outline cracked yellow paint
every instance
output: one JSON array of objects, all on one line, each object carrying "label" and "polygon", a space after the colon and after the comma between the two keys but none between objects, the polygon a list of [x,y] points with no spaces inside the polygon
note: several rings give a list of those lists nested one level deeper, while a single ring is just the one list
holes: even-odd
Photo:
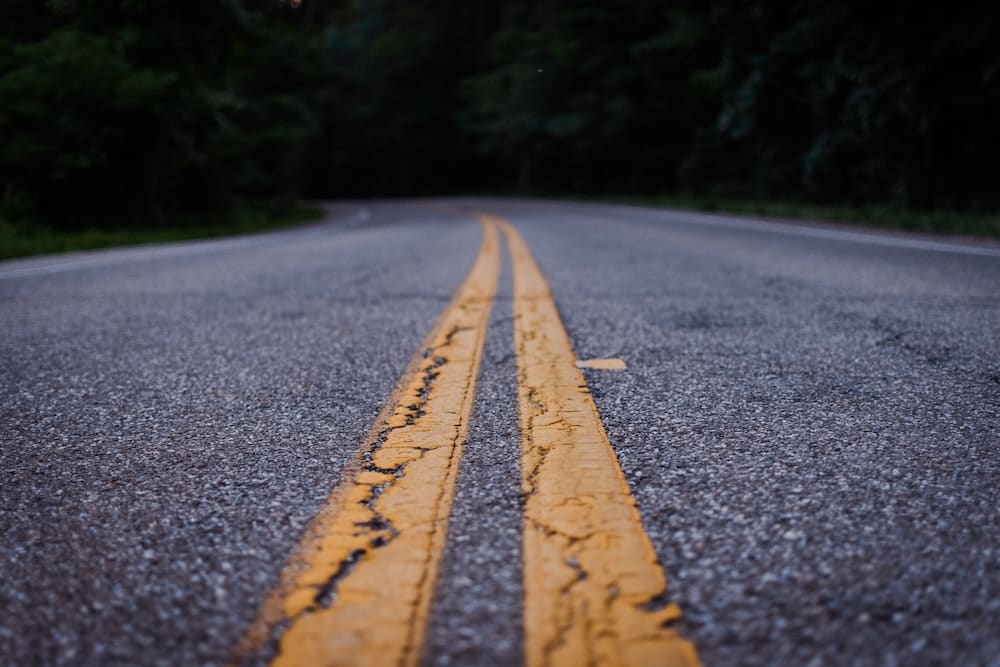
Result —
[{"label": "cracked yellow paint", "polygon": [[617,358],[602,358],[598,359],[580,360],[575,362],[576,368],[583,368],[605,370],[626,370],[626,365],[623,359]]},{"label": "cracked yellow paint", "polygon": [[482,246],[472,270],[408,370],[371,431],[368,441],[302,542],[297,553],[235,658],[238,663],[265,653],[278,642],[272,664],[286,666],[379,665],[414,665],[420,656],[463,445],[466,438],[486,331],[500,271],[500,240],[495,224],[484,220]]},{"label": "cracked yellow paint", "polygon": [[524,564],[526,659],[528,667],[576,667],[585,665],[692,666],[700,664],[694,645],[668,625],[680,617],[679,607],[662,603],[667,584],[658,560],[582,374],[548,286],[525,241],[513,227],[498,218],[482,217],[502,225],[513,260],[515,339],[518,361],[520,417],[522,436],[522,485],[526,500],[523,551]]}]

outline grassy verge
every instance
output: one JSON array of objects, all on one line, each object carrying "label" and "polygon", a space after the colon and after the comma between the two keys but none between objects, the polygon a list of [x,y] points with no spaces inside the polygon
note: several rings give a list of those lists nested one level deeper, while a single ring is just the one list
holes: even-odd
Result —
[{"label": "grassy verge", "polygon": [[845,207],[819,206],[786,202],[768,202],[672,196],[643,197],[616,196],[600,198],[604,201],[660,207],[670,207],[712,212],[726,212],[759,216],[825,222],[848,223],[919,232],[1000,238],[1000,212],[992,215],[968,214],[948,211],[930,212],[915,212],[887,206]]},{"label": "grassy verge", "polygon": [[261,231],[299,224],[321,217],[323,212],[317,208],[300,206],[285,214],[273,215],[248,209],[237,212],[224,222],[188,222],[149,228],[129,227],[110,229],[59,230],[43,226],[23,223],[13,223],[0,219],[0,259],[100,248],[206,238]]}]

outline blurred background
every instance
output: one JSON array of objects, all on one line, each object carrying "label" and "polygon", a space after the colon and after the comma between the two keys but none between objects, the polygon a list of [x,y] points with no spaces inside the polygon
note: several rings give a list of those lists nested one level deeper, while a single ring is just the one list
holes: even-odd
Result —
[{"label": "blurred background", "polygon": [[948,231],[1000,235],[1000,179],[994,163],[1000,146],[1000,21],[993,3],[709,2],[429,0],[6,0],[0,6],[0,236],[3,257],[56,249],[250,229],[304,219],[301,198],[378,197],[481,193],[603,198],[848,219]]}]

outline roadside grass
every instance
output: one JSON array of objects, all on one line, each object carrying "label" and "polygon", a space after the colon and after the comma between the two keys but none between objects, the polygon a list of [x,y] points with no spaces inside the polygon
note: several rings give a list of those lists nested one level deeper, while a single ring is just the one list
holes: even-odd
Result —
[{"label": "roadside grass", "polygon": [[91,228],[79,230],[63,230],[27,223],[13,223],[0,218],[0,260],[34,255],[123,246],[208,238],[249,233],[291,226],[320,218],[324,211],[315,207],[299,206],[288,212],[277,215],[249,208],[239,209],[223,222],[207,222],[203,220],[191,220],[153,227]]},{"label": "roadside grass", "polygon": [[916,212],[889,206],[820,206],[790,202],[671,196],[637,197],[633,196],[600,197],[600,201],[668,208],[678,208],[709,212],[724,212],[766,217],[853,224],[918,232],[1000,238],[1000,212],[991,215],[983,214],[970,214],[951,211],[925,212]]}]

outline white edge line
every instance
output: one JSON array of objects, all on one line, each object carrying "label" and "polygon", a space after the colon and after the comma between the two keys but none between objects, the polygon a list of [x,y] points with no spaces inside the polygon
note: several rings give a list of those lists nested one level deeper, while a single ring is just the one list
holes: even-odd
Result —
[{"label": "white edge line", "polygon": [[[114,254],[103,254],[99,257],[83,258],[52,264],[25,267],[6,270],[0,270],[0,280],[50,274],[104,266],[111,266],[151,259],[183,256],[236,248],[257,246],[273,241],[273,236],[265,233],[246,238],[185,241],[162,245],[142,246],[129,246],[101,250],[97,252],[110,252]],[[371,216],[370,208],[364,207],[357,212],[342,220],[342,224],[368,221]]]},{"label": "white edge line", "polygon": [[781,234],[802,236],[885,246],[940,252],[966,254],[993,257],[1000,257],[1000,249],[989,248],[914,239],[892,237],[870,233],[819,228],[767,220],[739,218],[674,209],[653,209],[646,207],[618,207],[608,207],[617,212],[643,216],[655,215],[662,220],[663,216],[670,216],[667,222],[672,222],[754,230]]}]

